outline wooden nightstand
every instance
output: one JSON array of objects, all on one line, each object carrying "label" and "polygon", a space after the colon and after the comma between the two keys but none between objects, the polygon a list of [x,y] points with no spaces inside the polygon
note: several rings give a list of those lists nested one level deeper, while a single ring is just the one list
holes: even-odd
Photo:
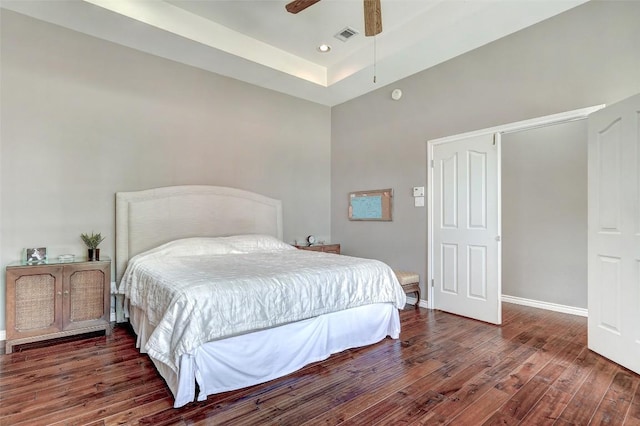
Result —
[{"label": "wooden nightstand", "polygon": [[6,354],[11,353],[14,345],[104,330],[106,335],[110,334],[110,313],[111,261],[107,259],[99,261],[50,262],[42,264],[18,264],[6,266]]},{"label": "wooden nightstand", "polygon": [[340,244],[314,244],[312,245],[293,245],[297,248],[303,250],[316,251],[323,252],[327,253],[340,254]]}]

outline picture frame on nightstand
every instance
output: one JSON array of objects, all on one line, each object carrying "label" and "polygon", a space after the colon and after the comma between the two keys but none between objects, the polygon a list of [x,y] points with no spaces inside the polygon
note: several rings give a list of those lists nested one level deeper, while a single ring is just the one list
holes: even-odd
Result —
[{"label": "picture frame on nightstand", "polygon": [[25,248],[24,253],[24,259],[26,263],[31,264],[46,263],[48,258],[47,257],[47,247],[39,247],[37,248]]}]

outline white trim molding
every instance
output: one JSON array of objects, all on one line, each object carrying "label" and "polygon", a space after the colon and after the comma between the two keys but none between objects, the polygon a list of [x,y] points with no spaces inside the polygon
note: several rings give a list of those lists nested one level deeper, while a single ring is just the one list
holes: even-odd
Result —
[{"label": "white trim molding", "polygon": [[[410,305],[415,305],[416,299],[415,297],[407,296],[406,299],[406,304],[405,308]],[[428,305],[428,301],[421,299],[418,304],[419,307],[430,309],[430,306]]]},{"label": "white trim molding", "polygon": [[563,313],[585,317],[588,317],[588,310],[585,308],[581,308],[547,302],[506,295],[502,294],[501,298],[502,302],[516,304]]},{"label": "white trim molding", "polygon": [[6,339],[6,330],[0,330],[0,341],[5,341]]},{"label": "white trim molding", "polygon": [[476,136],[495,133],[509,133],[532,129],[572,121],[586,119],[592,113],[606,107],[606,103],[593,106],[569,111],[505,124],[479,130],[433,139],[426,142],[433,144],[440,144],[447,143]]}]

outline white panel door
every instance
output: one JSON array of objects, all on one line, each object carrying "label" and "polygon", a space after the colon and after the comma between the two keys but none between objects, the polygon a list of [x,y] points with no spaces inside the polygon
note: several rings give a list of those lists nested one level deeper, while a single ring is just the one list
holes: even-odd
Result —
[{"label": "white panel door", "polygon": [[640,94],[592,114],[589,118],[588,227],[588,348],[640,374],[640,120]]},{"label": "white panel door", "polygon": [[501,306],[499,214],[499,166],[498,161],[499,135],[487,134],[483,134],[432,146],[432,200],[431,227],[433,234],[432,255],[434,308],[495,324],[501,324]]}]

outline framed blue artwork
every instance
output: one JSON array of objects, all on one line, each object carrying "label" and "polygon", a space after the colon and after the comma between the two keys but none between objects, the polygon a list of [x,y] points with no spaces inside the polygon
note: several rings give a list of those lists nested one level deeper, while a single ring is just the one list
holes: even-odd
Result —
[{"label": "framed blue artwork", "polygon": [[349,220],[358,221],[392,221],[392,189],[383,189],[381,190],[359,191],[349,193]]}]

